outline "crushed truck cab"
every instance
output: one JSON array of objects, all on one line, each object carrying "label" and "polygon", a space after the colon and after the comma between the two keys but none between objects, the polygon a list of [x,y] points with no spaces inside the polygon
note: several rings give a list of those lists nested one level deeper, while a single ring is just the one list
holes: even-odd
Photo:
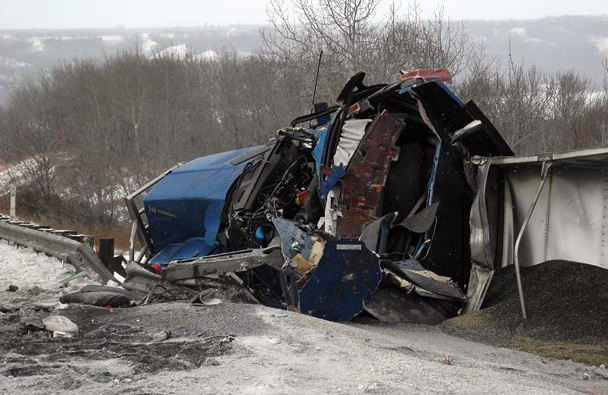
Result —
[{"label": "crushed truck cab", "polygon": [[406,74],[396,83],[368,86],[364,84],[365,72],[356,73],[346,84],[334,106],[319,105],[317,112],[297,118],[264,145],[202,157],[168,171],[125,199],[133,220],[132,242],[137,236],[143,248],[136,261],[132,247],[132,261],[158,274],[160,280],[176,285],[203,286],[208,278],[227,275],[263,304],[295,310],[329,320],[347,320],[364,311],[385,322],[406,321],[433,323],[457,314],[467,301],[466,292],[472,265],[469,216],[478,189],[477,168],[470,163],[473,157],[509,156],[514,154],[493,126],[473,102],[464,103],[444,84],[450,80],[446,70],[421,70]]}]

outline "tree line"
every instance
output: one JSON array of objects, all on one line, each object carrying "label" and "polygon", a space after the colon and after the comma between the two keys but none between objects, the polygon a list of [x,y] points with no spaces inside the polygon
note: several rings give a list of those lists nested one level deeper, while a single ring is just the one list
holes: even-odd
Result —
[{"label": "tree line", "polygon": [[0,160],[9,164],[21,163],[11,175],[21,185],[21,210],[65,221],[114,226],[126,218],[121,197],[175,164],[212,153],[263,143],[294,117],[310,111],[320,55],[322,51],[316,101],[333,102],[346,79],[358,70],[366,70],[370,83],[395,81],[400,70],[408,71],[417,68],[448,68],[456,80],[451,87],[465,100],[473,98],[489,117],[517,153],[552,151],[606,144],[608,139],[608,101],[606,92],[589,93],[590,80],[572,71],[552,74],[511,61],[506,65],[500,65],[484,53],[483,47],[469,38],[463,25],[447,21],[439,10],[431,20],[422,19],[419,5],[415,3],[402,9],[393,4],[381,19],[378,14],[379,0],[295,0],[288,4],[280,0],[270,0],[268,10],[271,27],[261,30],[264,46],[255,53],[245,56],[226,50],[213,59],[165,54],[147,55],[137,48],[102,57],[70,60],[41,73],[12,91],[5,107],[0,110]]}]

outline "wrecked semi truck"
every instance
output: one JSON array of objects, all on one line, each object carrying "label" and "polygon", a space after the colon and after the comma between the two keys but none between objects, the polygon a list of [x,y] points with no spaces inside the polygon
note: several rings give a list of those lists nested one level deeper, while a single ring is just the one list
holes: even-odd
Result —
[{"label": "wrecked semi truck", "polygon": [[[512,262],[503,244],[514,243],[513,237],[503,238],[527,220],[519,213],[510,216],[500,207],[517,199],[517,210],[530,202],[528,196],[520,200],[507,181],[518,177],[508,175],[513,152],[474,102],[463,103],[445,84],[450,78],[446,70],[418,70],[403,75],[396,83],[366,86],[363,71],[350,77],[334,106],[318,105],[315,112],[295,119],[265,145],[210,155],[171,169],[125,198],[133,222],[130,255],[132,263],[124,286],[150,290],[129,277],[141,276],[141,267],[147,268],[154,280],[165,285],[210,288],[214,278],[225,277],[265,305],[294,310],[333,321],[348,320],[364,311],[382,321],[436,323],[461,312],[479,308],[495,267]],[[140,254],[135,253],[135,239],[143,246]],[[533,183],[534,176],[522,182]]]}]

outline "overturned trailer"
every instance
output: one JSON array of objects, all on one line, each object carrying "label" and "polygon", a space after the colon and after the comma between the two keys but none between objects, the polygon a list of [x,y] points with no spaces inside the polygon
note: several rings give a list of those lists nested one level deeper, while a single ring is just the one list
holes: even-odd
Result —
[{"label": "overturned trailer", "polygon": [[[446,70],[420,70],[403,75],[397,83],[368,86],[364,85],[365,72],[358,72],[347,82],[335,106],[319,105],[316,112],[297,118],[265,145],[207,156],[173,168],[125,198],[133,221],[131,260],[157,274],[157,280],[166,284],[204,287],[209,278],[228,275],[263,304],[287,308],[331,320],[347,320],[364,311],[381,320],[435,323],[466,310],[478,309],[496,266],[511,263],[508,251],[516,251],[513,233],[526,221],[521,212],[530,202],[529,186],[535,182],[538,164],[508,158],[514,154],[487,118],[472,101],[464,104],[444,83],[450,80]],[[546,232],[529,232],[521,250],[530,264],[548,256],[547,242],[553,240],[547,218]],[[135,237],[143,247],[139,255],[134,252]],[[573,180],[575,175],[569,171],[558,177]],[[542,177],[559,178],[543,170]],[[536,244],[537,238],[545,241],[541,248]],[[127,279],[126,284],[139,282]]]}]

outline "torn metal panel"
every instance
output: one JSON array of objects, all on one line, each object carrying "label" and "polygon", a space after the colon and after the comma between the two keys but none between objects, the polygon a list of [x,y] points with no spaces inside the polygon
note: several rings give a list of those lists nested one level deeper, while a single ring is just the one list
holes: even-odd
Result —
[{"label": "torn metal panel", "polygon": [[426,269],[418,262],[413,260],[409,260],[400,262],[394,262],[383,259],[382,265],[394,273],[405,279],[409,282],[415,285],[414,290],[416,291],[421,290],[421,295],[432,297],[434,293],[440,299],[447,299],[459,302],[464,302],[466,298],[461,289],[453,283],[449,278],[438,275]]},{"label": "torn metal panel", "polygon": [[342,321],[349,320],[363,310],[363,300],[371,294],[375,292],[381,279],[381,271],[378,259],[373,253],[368,250],[362,242],[342,240],[338,241],[327,241],[323,255],[317,267],[299,292],[299,308],[302,313],[334,321]]},{"label": "torn metal panel", "polygon": [[388,241],[388,233],[391,226],[398,213],[397,212],[393,212],[379,218],[365,226],[359,238],[366,246],[370,250],[379,254],[383,254],[386,249],[386,245]]},{"label": "torn metal panel", "polygon": [[364,304],[365,310],[380,321],[393,324],[400,323],[410,323],[430,325],[434,325],[457,315],[458,307],[452,303],[440,300],[423,297],[415,293],[406,293],[394,287],[388,286],[381,284],[377,292],[365,299]]},{"label": "torn metal panel", "polygon": [[221,275],[230,272],[242,272],[263,265],[267,265],[275,267],[281,267],[284,261],[278,249],[273,249],[269,251],[261,249],[207,256],[209,257],[186,261],[171,262],[167,267],[162,269],[161,273],[162,279],[171,282],[192,278],[202,277],[212,275]]},{"label": "torn metal panel", "polygon": [[300,254],[307,260],[310,256],[312,248],[315,241],[310,234],[303,231],[292,222],[275,216],[272,221],[280,237],[281,243],[281,250],[286,259],[293,258],[296,254]]},{"label": "torn metal panel", "polygon": [[386,181],[390,163],[398,159],[399,155],[399,148],[395,145],[404,126],[398,116],[385,110],[382,114],[375,119],[353,157],[342,179],[342,203],[344,207],[340,224],[340,233],[343,238],[355,239],[359,237],[364,225],[372,222],[378,218],[378,208],[381,202],[381,194]]},{"label": "torn metal panel", "polygon": [[181,292],[181,289],[177,286],[162,280],[161,276],[151,272],[142,267],[134,261],[130,261],[125,268],[127,276],[122,284],[124,288],[132,292],[143,295],[146,295],[152,292],[160,286],[171,291]]},{"label": "torn metal panel", "polygon": [[342,215],[339,209],[338,204],[338,197],[340,194],[340,187],[336,186],[328,192],[324,212],[324,216],[320,218],[317,227],[323,230],[327,233],[331,235],[337,235],[338,230],[338,222]]},{"label": "torn metal panel", "polygon": [[418,213],[413,214],[407,217],[401,222],[398,225],[402,226],[411,231],[417,233],[424,233],[430,230],[436,218],[437,210],[439,205],[439,201],[427,206]]},{"label": "torn metal panel", "polygon": [[426,82],[435,81],[452,83],[451,77],[447,69],[442,68],[440,69],[421,69],[415,70],[411,72],[406,73],[402,72],[399,78],[403,81],[420,79]]}]

